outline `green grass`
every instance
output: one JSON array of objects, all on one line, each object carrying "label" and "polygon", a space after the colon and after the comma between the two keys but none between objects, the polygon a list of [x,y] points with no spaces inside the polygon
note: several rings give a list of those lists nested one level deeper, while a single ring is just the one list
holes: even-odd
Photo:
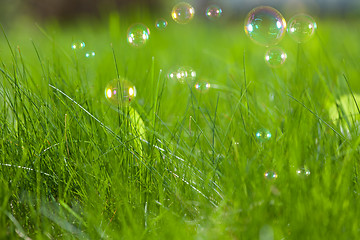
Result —
[{"label": "green grass", "polygon": [[[127,44],[125,38],[127,27],[134,21],[112,14],[108,21],[95,22],[79,22],[63,27],[55,23],[39,26],[29,25],[12,29],[7,27],[0,39],[0,239],[30,238],[35,239],[98,239],[102,238],[129,239],[360,239],[360,216],[358,171],[360,158],[356,119],[348,118],[333,123],[327,110],[341,95],[360,93],[360,50],[358,30],[360,24],[359,20],[318,19],[318,32],[308,43],[297,45],[287,35],[280,45],[287,51],[288,59],[282,67],[274,69],[268,68],[263,59],[265,48],[256,45],[245,36],[241,22],[208,23],[196,18],[192,23],[182,26],[170,21],[166,31],[157,31],[150,17],[140,20],[151,27],[150,40],[144,48],[134,49]],[[137,99],[130,106],[120,107],[109,104],[104,95],[105,85],[119,75],[131,81],[137,86]],[[176,65],[190,66],[196,71],[198,79],[205,79],[215,86],[206,93],[196,92],[191,83],[181,84],[166,79],[167,72]],[[72,41],[78,39],[85,41],[87,49],[96,51],[96,57],[92,60],[82,58],[83,52],[74,52],[70,47]],[[259,128],[269,129],[272,135],[269,141],[259,142],[254,135]],[[263,176],[266,171],[276,171],[278,178],[270,181]],[[312,173],[306,177],[297,175],[296,169],[306,168]],[[339,111],[346,110],[346,106],[339,106]]]}]

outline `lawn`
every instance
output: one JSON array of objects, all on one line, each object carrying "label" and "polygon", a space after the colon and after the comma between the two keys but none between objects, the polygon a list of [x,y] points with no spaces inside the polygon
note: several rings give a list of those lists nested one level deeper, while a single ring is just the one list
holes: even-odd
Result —
[{"label": "lawn", "polygon": [[[266,48],[251,41],[244,32],[244,18],[210,21],[197,15],[189,24],[178,24],[166,15],[168,24],[163,30],[155,27],[155,18],[150,14],[130,14],[126,17],[115,12],[101,20],[84,20],[63,24],[56,21],[35,24],[29,20],[8,26],[2,25],[0,46],[0,239],[230,239],[360,239],[360,193],[358,176],[360,159],[358,112],[357,102],[360,91],[360,22],[358,18],[343,19],[314,17],[318,27],[313,37],[305,43],[296,43],[287,34],[279,44],[286,52],[288,58],[280,67],[272,68],[264,60]],[[136,96],[129,101],[108,101],[105,89],[114,79],[125,80],[136,86]],[[126,41],[127,29],[138,21],[150,28],[149,38],[143,47],[133,47]],[[180,81],[171,77],[179,68],[195,74]],[[85,42],[84,49],[72,49],[72,43]],[[343,95],[348,101],[338,101]]]}]

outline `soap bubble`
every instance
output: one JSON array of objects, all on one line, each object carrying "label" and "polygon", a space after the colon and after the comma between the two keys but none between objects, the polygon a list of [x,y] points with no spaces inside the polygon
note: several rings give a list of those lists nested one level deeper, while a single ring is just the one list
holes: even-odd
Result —
[{"label": "soap bubble", "polygon": [[74,41],[71,46],[72,49],[75,50],[79,50],[85,48],[85,42],[77,40],[78,41]]},{"label": "soap bubble", "polygon": [[271,170],[270,171],[266,171],[264,174],[265,179],[270,180],[274,180],[278,178],[278,176],[276,172]]},{"label": "soap bubble", "polygon": [[85,57],[88,58],[94,58],[95,56],[95,52],[93,51],[88,51],[85,53]]},{"label": "soap bubble", "polygon": [[130,45],[134,47],[141,47],[146,44],[150,36],[150,32],[149,28],[145,25],[141,23],[136,23],[129,27],[127,34],[127,40]]},{"label": "soap bubble", "polygon": [[173,7],[171,15],[174,21],[181,24],[186,24],[192,20],[193,18],[195,13],[195,9],[189,4],[185,2],[180,2]]},{"label": "soap bubble", "polygon": [[206,10],[205,15],[206,13],[207,18],[211,20],[217,20],[222,14],[222,10],[219,6],[215,5],[210,5]]},{"label": "soap bubble", "polygon": [[317,25],[314,19],[310,16],[306,14],[297,14],[290,19],[287,31],[290,37],[295,41],[299,43],[302,43],[307,41],[313,36],[315,31],[317,27]]},{"label": "soap bubble", "polygon": [[284,63],[286,61],[287,55],[284,50],[280,47],[272,47],[267,50],[267,51],[264,58],[266,63],[271,67],[278,67]]},{"label": "soap bubble", "polygon": [[296,174],[301,177],[306,177],[310,175],[312,173],[306,168],[299,168],[296,170]]},{"label": "soap bubble", "polygon": [[261,6],[253,9],[249,12],[245,20],[245,24],[244,26],[245,32],[250,38],[252,40],[258,44],[266,46],[269,46],[278,44],[284,36],[286,27],[286,22],[280,12],[273,8],[266,6]]},{"label": "soap bubble", "polygon": [[196,71],[195,71],[190,67],[186,66],[182,66],[182,67],[175,68],[174,70],[170,70],[168,74],[168,78],[171,80],[176,80],[180,82],[181,83],[187,82],[191,82],[195,80],[196,78]]},{"label": "soap bubble", "polygon": [[203,93],[207,92],[210,88],[211,87],[210,83],[209,83],[206,81],[201,81],[197,82],[194,86],[195,89],[200,92]]},{"label": "soap bubble", "polygon": [[105,96],[107,100],[111,103],[115,105],[127,105],[131,103],[136,96],[136,90],[135,85],[130,82],[130,81],[123,79],[116,79],[110,82],[109,82],[105,89]]},{"label": "soap bubble", "polygon": [[256,139],[257,139],[261,142],[265,142],[269,140],[270,140],[271,136],[272,136],[269,130],[265,129],[266,128],[262,128],[258,130],[255,135]]},{"label": "soap bubble", "polygon": [[156,20],[155,25],[156,28],[162,30],[166,28],[168,23],[167,22],[165,19],[161,18],[160,18]]}]

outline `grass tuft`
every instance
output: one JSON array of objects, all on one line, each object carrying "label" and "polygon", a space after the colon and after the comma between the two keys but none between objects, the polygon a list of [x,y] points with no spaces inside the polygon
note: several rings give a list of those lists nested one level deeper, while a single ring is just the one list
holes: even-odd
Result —
[{"label": "grass tuft", "polygon": [[[360,141],[357,129],[359,119],[351,115],[360,114],[356,95],[360,92],[359,75],[360,50],[356,33],[342,21],[322,20],[316,36],[306,43],[299,45],[286,36],[281,44],[289,56],[283,66],[272,70],[263,59],[266,49],[255,45],[244,35],[242,23],[219,25],[194,20],[191,24],[181,26],[171,22],[163,32],[152,26],[150,15],[143,20],[151,29],[149,42],[143,48],[133,48],[125,42],[126,29],[134,20],[114,13],[104,22],[79,22],[67,27],[52,23],[30,28],[24,25],[23,32],[6,32],[2,26],[0,64],[0,239],[82,238],[87,239],[257,239],[360,239],[359,173]],[[112,105],[104,96],[104,90],[109,81],[121,78],[127,79],[136,85],[137,97],[129,104]],[[196,79],[182,83],[168,78],[168,72],[178,66],[190,66],[196,73]],[[84,57],[85,50],[74,51],[70,46],[74,39],[85,41],[88,48],[95,51],[97,57],[90,59]],[[207,92],[198,92],[194,87],[195,81],[208,81],[211,87]],[[340,96],[352,95],[357,111],[350,111]],[[255,133],[261,129],[272,134],[268,139],[260,139]],[[329,109],[333,105],[339,120],[334,119]],[[25,39],[22,34],[26,30],[32,34],[31,40]],[[339,35],[343,36],[347,44],[337,44]],[[359,26],[360,22],[354,20],[353,26]]]}]

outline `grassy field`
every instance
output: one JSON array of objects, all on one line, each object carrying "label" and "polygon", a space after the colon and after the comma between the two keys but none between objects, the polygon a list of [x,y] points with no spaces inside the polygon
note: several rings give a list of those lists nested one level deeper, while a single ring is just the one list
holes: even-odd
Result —
[{"label": "grassy field", "polygon": [[[243,21],[228,21],[211,22],[196,18],[188,25],[178,25],[168,18],[169,24],[163,32],[154,27],[155,19],[148,17],[129,19],[114,13],[106,21],[76,22],[64,26],[56,23],[5,26],[0,41],[0,239],[101,239],[261,239],[360,239],[359,142],[357,117],[347,115],[347,106],[339,104],[335,107],[342,119],[333,122],[328,109],[343,95],[355,96],[360,90],[360,69],[359,20],[317,19],[318,31],[308,43],[296,44],[287,35],[280,44],[286,51],[288,58],[280,68],[270,68],[264,61],[265,48],[255,44],[244,34]],[[120,77],[127,79],[136,85],[137,95],[129,106],[111,105],[105,97],[104,90],[109,81]],[[132,48],[126,41],[126,29],[134,22],[142,22],[150,27],[150,39],[144,48]],[[191,66],[196,72],[196,80],[180,83],[167,78],[168,72],[176,66]],[[197,92],[194,87],[196,81],[206,81],[212,84],[208,92]],[[268,129],[271,134],[270,140],[257,139],[256,132],[260,129]],[[74,51],[71,47],[73,40],[82,40],[87,44],[84,50]],[[86,50],[95,50],[96,56],[92,59],[84,58]]]}]

